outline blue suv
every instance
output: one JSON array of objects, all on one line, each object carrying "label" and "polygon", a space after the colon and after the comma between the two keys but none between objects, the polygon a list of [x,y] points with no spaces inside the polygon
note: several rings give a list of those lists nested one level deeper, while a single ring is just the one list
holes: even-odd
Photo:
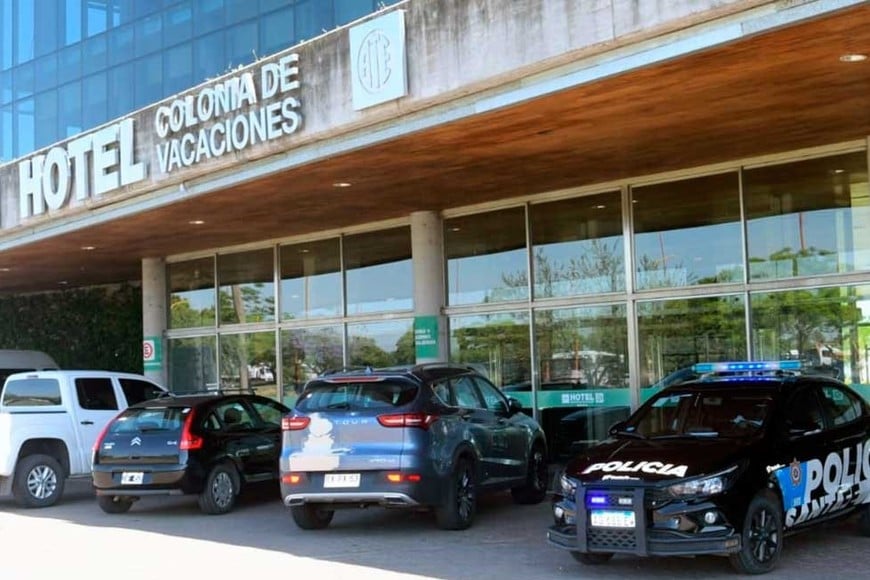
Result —
[{"label": "blue suv", "polygon": [[291,413],[284,418],[280,469],[282,498],[300,529],[316,529],[328,526],[336,509],[380,506],[389,508],[434,509],[438,524],[445,529],[464,529],[472,525],[479,492],[509,489],[518,504],[541,503],[547,492],[547,450],[544,432],[534,419],[521,412],[521,403],[505,395],[472,367],[443,364],[429,364],[410,367],[341,371],[309,381]]}]

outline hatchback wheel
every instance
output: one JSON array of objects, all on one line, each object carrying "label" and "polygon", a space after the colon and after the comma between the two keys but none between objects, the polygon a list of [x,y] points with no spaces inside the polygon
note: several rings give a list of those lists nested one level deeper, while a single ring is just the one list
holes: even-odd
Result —
[{"label": "hatchback wheel", "polygon": [[227,513],[233,509],[239,490],[239,479],[235,468],[228,464],[219,464],[212,469],[206,481],[205,488],[199,496],[199,506],[204,513],[215,515]]},{"label": "hatchback wheel", "polygon": [[523,486],[510,489],[515,502],[519,504],[536,504],[541,502],[546,497],[548,470],[545,451],[537,445],[532,451],[528,459],[527,466],[526,480]]},{"label": "hatchback wheel", "polygon": [[473,463],[465,459],[459,459],[456,464],[448,482],[443,504],[435,509],[435,513],[438,524],[441,528],[449,530],[458,530],[467,529],[472,523],[476,512],[477,502]]},{"label": "hatchback wheel", "polygon": [[747,574],[762,574],[770,571],[775,567],[781,554],[782,544],[782,518],[781,507],[769,493],[763,492],[756,495],[750,503],[744,522],[741,539],[742,543],[740,551],[730,556],[731,565],[740,573]]},{"label": "hatchback wheel", "polygon": [[300,506],[291,506],[291,514],[297,526],[302,529],[309,530],[322,529],[328,527],[332,520],[334,515],[334,511],[325,509],[317,504],[307,503]]},{"label": "hatchback wheel", "polygon": [[13,483],[13,496],[19,505],[28,508],[48,507],[55,504],[60,498],[64,489],[65,477],[62,468],[56,459],[47,455],[37,454],[28,456],[22,459],[16,468]]}]

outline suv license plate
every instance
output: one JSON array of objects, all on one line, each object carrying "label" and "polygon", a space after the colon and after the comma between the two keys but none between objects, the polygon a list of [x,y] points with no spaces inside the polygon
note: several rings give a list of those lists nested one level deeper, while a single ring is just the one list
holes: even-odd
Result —
[{"label": "suv license plate", "polygon": [[341,473],[339,474],[326,474],[324,480],[324,488],[358,488],[360,484],[360,473]]},{"label": "suv license plate", "polygon": [[123,472],[121,475],[121,485],[141,485],[143,482],[143,472]]},{"label": "suv license plate", "polygon": [[635,528],[635,515],[633,511],[623,510],[624,511],[612,510],[591,510],[590,515],[590,522],[593,527],[628,528]]}]

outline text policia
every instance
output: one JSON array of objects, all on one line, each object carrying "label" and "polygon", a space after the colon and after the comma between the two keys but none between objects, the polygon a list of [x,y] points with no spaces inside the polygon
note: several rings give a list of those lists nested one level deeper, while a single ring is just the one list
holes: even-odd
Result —
[{"label": "text policia", "polygon": [[160,170],[165,174],[182,167],[189,167],[202,161],[296,132],[301,125],[300,101],[294,94],[299,91],[298,54],[294,53],[283,57],[276,62],[263,65],[259,70],[260,85],[258,91],[253,70],[228,78],[202,89],[198,93],[181,97],[157,109],[154,120],[157,136],[162,140],[156,146]]}]

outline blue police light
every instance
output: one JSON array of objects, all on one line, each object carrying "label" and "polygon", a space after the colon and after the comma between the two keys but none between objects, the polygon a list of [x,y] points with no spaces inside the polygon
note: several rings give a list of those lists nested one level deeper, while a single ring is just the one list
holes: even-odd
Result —
[{"label": "blue police light", "polygon": [[588,500],[590,504],[597,505],[604,505],[608,502],[606,496],[588,496]]},{"label": "blue police light", "polygon": [[801,362],[794,360],[787,360],[785,361],[752,361],[697,363],[692,367],[695,372],[701,374],[709,373],[736,372],[767,371],[776,371],[780,370],[789,371],[796,371],[801,369]]}]

